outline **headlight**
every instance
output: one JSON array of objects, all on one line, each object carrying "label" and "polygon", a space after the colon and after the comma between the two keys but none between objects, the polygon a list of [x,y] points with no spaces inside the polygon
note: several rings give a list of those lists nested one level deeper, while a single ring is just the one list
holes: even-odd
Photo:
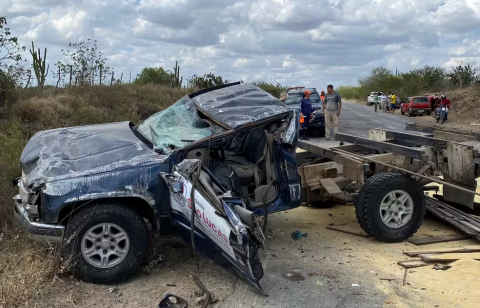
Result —
[{"label": "headlight", "polygon": [[21,179],[24,184],[26,181],[27,175],[22,169],[22,174]]},{"label": "headlight", "polygon": [[25,204],[29,202],[30,199],[33,194],[33,192],[29,189],[23,186],[23,181],[21,181],[19,187],[19,194],[23,203]]}]

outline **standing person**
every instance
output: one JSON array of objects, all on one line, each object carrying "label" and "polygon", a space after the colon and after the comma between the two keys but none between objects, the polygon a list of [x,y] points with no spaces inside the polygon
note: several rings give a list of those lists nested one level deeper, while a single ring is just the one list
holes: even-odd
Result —
[{"label": "standing person", "polygon": [[309,125],[309,122],[313,112],[312,104],[310,98],[311,91],[306,90],[303,95],[303,97],[300,104],[301,106],[301,112],[304,118],[304,120],[300,134],[300,139],[303,140],[308,140],[310,139],[306,137],[307,130]]},{"label": "standing person", "polygon": [[379,104],[379,100],[378,93],[375,93],[374,96],[374,108],[375,112],[377,112],[378,104]]},{"label": "standing person", "polygon": [[434,95],[430,97],[429,96],[429,100],[431,108],[431,114],[435,117],[436,108],[435,99],[435,95]]},{"label": "standing person", "polygon": [[391,110],[389,111],[393,114],[395,109],[396,97],[396,96],[392,91],[391,95],[390,108]]},{"label": "standing person", "polygon": [[380,97],[381,103],[381,107],[383,111],[383,112],[387,112],[386,110],[387,104],[387,100],[388,100],[387,96],[383,93],[381,93],[381,99]]},{"label": "standing person", "polygon": [[390,104],[392,96],[392,92],[390,91],[388,96],[387,97],[388,100],[386,105],[389,106],[390,106]]},{"label": "standing person", "polygon": [[442,107],[446,107],[445,118],[444,122],[445,121],[447,121],[448,117],[448,113],[451,107],[451,102],[447,97],[446,99],[446,95],[441,95],[440,98],[440,103]]},{"label": "standing person", "polygon": [[[327,85],[327,93],[323,105],[322,112],[325,118],[326,132],[326,140],[329,141],[330,139],[332,125],[336,135],[338,132],[338,121],[340,114],[342,106],[341,96],[333,90],[333,85]],[[343,144],[343,142],[340,143]]]},{"label": "standing person", "polygon": [[322,90],[320,96],[322,105],[324,103],[325,97],[325,92]]}]

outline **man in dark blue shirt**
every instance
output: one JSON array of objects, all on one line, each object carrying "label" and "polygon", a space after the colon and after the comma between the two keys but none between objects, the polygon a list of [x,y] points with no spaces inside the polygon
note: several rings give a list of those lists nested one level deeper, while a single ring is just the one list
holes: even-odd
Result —
[{"label": "man in dark blue shirt", "polygon": [[305,140],[309,140],[306,136],[307,131],[310,119],[313,111],[312,104],[310,98],[311,91],[306,90],[303,95],[303,99],[301,101],[301,112],[303,116],[304,121],[302,125],[302,128],[300,132],[300,139]]}]

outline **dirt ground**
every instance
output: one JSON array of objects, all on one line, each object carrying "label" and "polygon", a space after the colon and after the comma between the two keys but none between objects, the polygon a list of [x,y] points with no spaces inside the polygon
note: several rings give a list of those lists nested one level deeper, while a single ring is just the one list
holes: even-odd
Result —
[{"label": "dirt ground", "polygon": [[[353,300],[358,299],[358,304],[322,305],[317,299],[315,305],[304,301],[303,307],[477,307],[480,300],[480,261],[468,260],[453,262],[447,271],[434,270],[432,266],[410,269],[407,274],[407,284],[403,286],[404,269],[397,265],[398,261],[410,259],[401,252],[440,248],[449,248],[480,244],[473,240],[468,240],[419,246],[405,242],[394,244],[385,244],[372,239],[325,229],[330,224],[341,225],[352,230],[362,231],[356,222],[353,205],[341,205],[326,209],[305,207],[271,215],[267,237],[267,247],[261,256],[266,272],[266,292],[272,292],[273,286],[284,284],[286,264],[296,258],[302,259],[302,266],[310,271],[298,290],[298,283],[290,282],[287,292],[296,293],[302,290],[308,294],[310,288],[319,288],[326,284],[335,297],[350,290],[353,282],[364,288],[361,294],[352,293]],[[157,307],[160,300],[167,292],[186,298],[192,307],[196,307],[196,293],[198,289],[192,281],[192,275],[196,274],[219,301],[211,307],[290,307],[272,295],[266,299],[248,288],[232,274],[200,256],[200,273],[197,274],[190,247],[176,237],[156,239],[152,254],[152,260],[137,277],[126,283],[116,286],[103,286],[83,283],[66,276],[53,279],[54,291],[47,295],[39,307]],[[450,226],[434,220],[427,219],[414,237],[445,235],[459,232]],[[308,233],[308,237],[294,242],[289,235],[297,229]],[[238,298],[242,299],[242,305],[238,304]],[[363,300],[368,302],[364,305],[360,304]]]},{"label": "dirt ground", "polygon": [[454,112],[452,112],[452,117],[449,116],[448,121],[443,124],[438,124],[432,116],[423,116],[412,118],[412,122],[416,122],[420,124],[434,127],[440,130],[445,129],[450,130],[454,130],[458,133],[467,133],[471,132],[480,133],[480,124],[478,123],[472,122],[472,124],[464,124],[458,123]]}]

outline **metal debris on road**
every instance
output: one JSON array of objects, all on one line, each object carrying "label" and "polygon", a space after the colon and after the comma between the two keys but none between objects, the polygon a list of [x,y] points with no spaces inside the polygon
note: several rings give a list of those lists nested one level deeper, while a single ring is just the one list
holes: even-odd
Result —
[{"label": "metal debris on road", "polygon": [[301,274],[298,272],[292,271],[294,272],[285,273],[281,275],[284,277],[284,278],[289,280],[298,282],[299,281],[304,281],[305,279],[305,277]]},{"label": "metal debris on road", "polygon": [[195,283],[204,293],[205,297],[203,303],[201,307],[204,308],[206,308],[211,301],[211,295],[210,293],[199,279],[198,277],[194,276],[193,279]]},{"label": "metal debris on road", "polygon": [[444,270],[444,271],[450,268],[451,268],[451,266],[440,264],[436,264],[433,268],[433,269],[438,270]]},{"label": "metal debris on road", "polygon": [[188,302],[184,299],[175,295],[171,294],[166,294],[162,299],[159,304],[159,308],[184,308],[188,307]]}]

